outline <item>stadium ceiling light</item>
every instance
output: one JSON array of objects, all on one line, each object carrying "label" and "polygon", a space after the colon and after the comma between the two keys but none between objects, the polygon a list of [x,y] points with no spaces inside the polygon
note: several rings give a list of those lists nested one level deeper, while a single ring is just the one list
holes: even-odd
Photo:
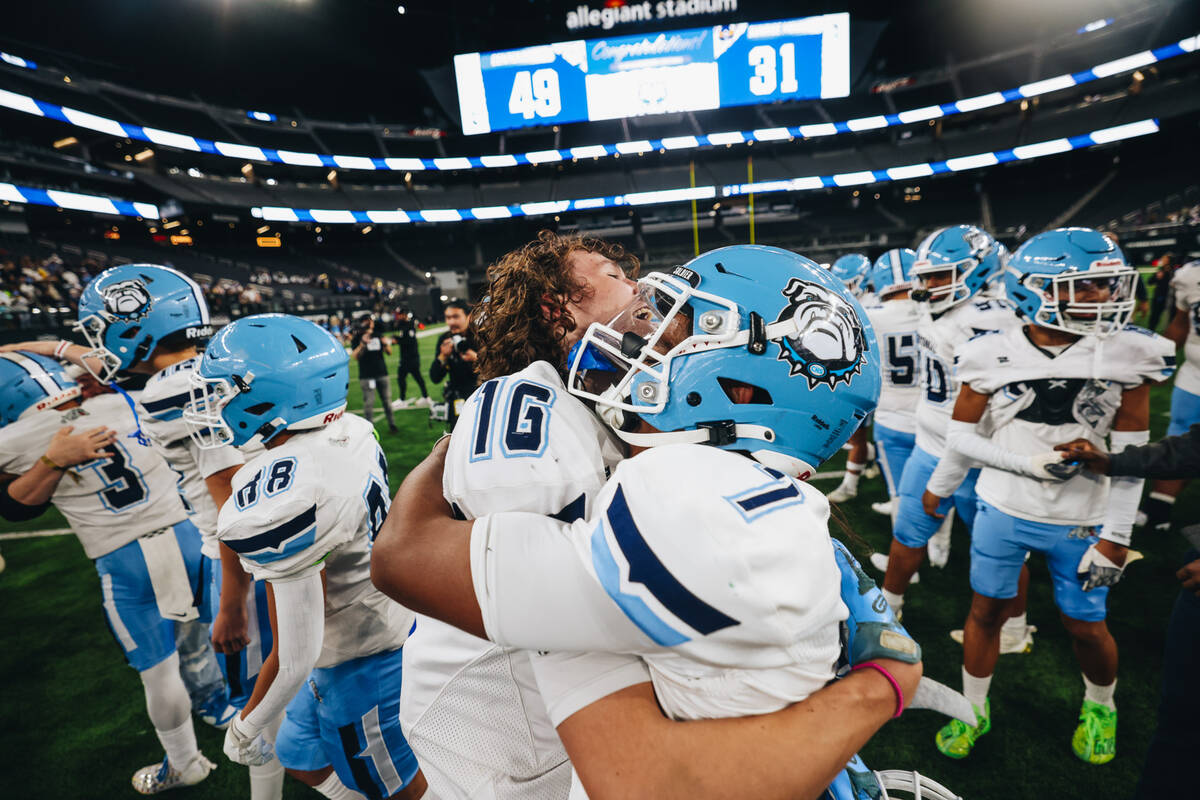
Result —
[{"label": "stadium ceiling light", "polygon": [[[790,192],[863,185],[976,169],[1012,161],[1025,160],[1104,144],[1157,132],[1159,125],[1157,119],[1147,119],[1071,137],[1030,144],[1010,149],[957,157],[941,161],[823,176],[809,176],[719,187],[721,197],[761,193]],[[400,210],[386,212],[353,210],[339,211],[266,207],[251,209],[251,215],[268,220],[310,222],[316,221],[372,223],[421,221],[430,222],[448,222],[542,215],[555,215],[573,211],[670,203],[698,199],[714,199],[719,195],[717,186],[697,186],[600,197],[461,209],[429,209],[407,212]],[[379,218],[384,213],[397,216],[389,221]]]},{"label": "stadium ceiling light", "polygon": [[[679,202],[694,199],[716,199],[717,186],[696,186],[611,196],[465,209],[429,209],[409,212],[404,210],[298,209],[279,207],[255,207],[250,209],[251,217],[268,222],[391,224],[415,222],[445,222],[541,215],[555,215],[570,211]],[[826,176],[809,176],[744,184],[725,185],[719,189],[722,197],[759,193],[789,192],[886,182],[984,167],[1019,160],[1026,160],[1152,134],[1159,130],[1158,119],[1145,119],[1080,135],[1024,145],[1009,149],[959,157],[941,161]],[[0,202],[38,205],[103,214],[160,219],[160,208],[153,204],[125,201],[107,197],[0,183]],[[162,225],[165,230],[180,226],[178,219]]]},{"label": "stadium ceiling light", "polygon": [[137,139],[193,152],[201,152],[252,161],[281,163],[297,166],[408,172],[488,169],[558,162],[571,159],[612,157],[717,146],[829,136],[916,123],[969,112],[1056,91],[1136,69],[1195,51],[1200,43],[1200,36],[1193,36],[1165,46],[1116,59],[1083,71],[1051,77],[1000,92],[993,92],[948,103],[844,121],[775,128],[685,136],[509,154],[432,158],[376,157],[306,153],[223,142],[131,124],[38,100],[18,93],[0,90],[0,107],[57,120],[122,138]]}]

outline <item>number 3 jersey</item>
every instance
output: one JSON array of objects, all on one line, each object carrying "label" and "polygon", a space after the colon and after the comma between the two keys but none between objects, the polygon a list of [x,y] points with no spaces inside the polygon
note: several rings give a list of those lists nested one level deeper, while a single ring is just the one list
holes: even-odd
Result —
[{"label": "number 3 jersey", "polygon": [[956,346],[981,333],[1019,327],[1020,323],[1012,306],[1003,299],[965,301],[935,318],[925,313],[918,329],[921,358],[921,394],[916,413],[916,446],[939,459],[944,454],[947,430],[961,383],[953,371]]},{"label": "number 3 jersey", "polygon": [[181,522],[188,517],[176,488],[176,476],[154,449],[128,436],[138,429],[134,415],[126,401],[116,394],[102,394],[83,401],[80,406],[65,410],[51,409],[40,411],[0,429],[0,472],[19,476],[31,469],[46,450],[52,438],[62,427],[73,426],[75,435],[103,425],[117,433],[116,441],[106,448],[113,455],[67,469],[51,498],[79,539],[87,556],[93,560],[113,551],[146,534]]},{"label": "number 3 jersey", "polygon": [[1178,310],[1187,312],[1188,331],[1184,346],[1185,360],[1179,371],[1175,385],[1180,389],[1187,392],[1200,395],[1200,261],[1194,261],[1180,268],[1172,278],[1171,285],[1175,295],[1176,306]]},{"label": "number 3 jersey", "polygon": [[827,524],[830,507],[821,492],[736,454],[701,445],[683,444],[656,447],[622,462],[595,501],[593,514],[568,526],[551,518],[520,513],[493,514],[476,521],[471,540],[472,576],[489,638],[500,643],[531,648],[635,653],[646,661],[663,711],[677,719],[740,716],[771,712],[806,697],[832,679],[840,649],[838,624],[847,617]]},{"label": "number 3 jersey", "polygon": [[[1104,340],[1086,335],[1057,352],[1034,345],[1024,325],[999,333],[980,334],[957,349],[956,370],[958,380],[980,393],[989,395],[988,414],[994,443],[1011,452],[1032,455],[1050,450],[1054,445],[1083,437],[1103,448],[1125,391],[1149,382],[1167,380],[1174,369],[1174,347],[1170,340],[1131,325]],[[1108,478],[1085,470],[1065,481],[1046,481],[984,466],[975,489],[979,497],[1004,512],[1019,518],[1054,524],[1093,525],[1102,523],[1107,506]]]},{"label": "number 3 jersey", "polygon": [[317,667],[330,667],[352,659],[402,647],[415,616],[379,592],[370,581],[370,552],[373,539],[386,516],[390,497],[385,459],[370,423],[358,416],[346,415],[320,429],[297,433],[286,442],[255,457],[233,476],[233,493],[218,515],[219,540],[238,553],[243,566],[256,579],[274,582],[300,578],[324,568],[326,574],[325,633]]}]

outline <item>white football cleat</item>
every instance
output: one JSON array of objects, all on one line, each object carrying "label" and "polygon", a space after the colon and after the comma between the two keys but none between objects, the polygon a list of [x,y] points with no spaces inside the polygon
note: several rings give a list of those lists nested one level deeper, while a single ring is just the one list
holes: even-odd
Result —
[{"label": "white football cleat", "polygon": [[1139,509],[1135,515],[1134,527],[1144,527],[1148,520],[1147,514],[1143,511]]},{"label": "white football cleat", "polygon": [[132,778],[133,788],[140,793],[146,795],[154,794],[179,787],[195,785],[203,781],[217,765],[198,753],[183,770],[177,770],[170,765],[166,756],[161,763],[147,766],[136,771]]},{"label": "white football cleat", "polygon": [[880,469],[876,460],[870,460],[867,464],[862,473],[862,478],[867,479],[872,479],[877,478],[880,474]]},{"label": "white football cleat", "polygon": [[[886,573],[889,561],[889,556],[882,553],[875,552],[870,555],[869,560],[872,566],[881,573]],[[919,583],[920,578],[919,573],[914,573],[910,581],[910,585]]]},{"label": "white football cleat", "polygon": [[857,496],[857,489],[851,489],[845,483],[841,484],[827,496],[829,501],[835,503],[842,503],[854,498]]},{"label": "white football cleat", "polygon": [[950,526],[942,526],[930,539],[927,544],[927,552],[930,564],[935,567],[942,568],[948,563],[950,552],[950,539],[951,531]]},{"label": "white football cleat", "polygon": [[891,516],[893,510],[894,502],[891,498],[887,501],[872,503],[870,508],[877,513],[886,516]]},{"label": "white football cleat", "polygon": [[417,407],[430,408],[433,404],[431,398],[426,396],[421,398],[414,401],[414,406]]},{"label": "white football cleat", "polygon": [[[1037,626],[1027,624],[1022,634],[1010,634],[1005,629],[1001,630],[1000,654],[1019,654],[1032,652],[1033,643],[1033,635],[1037,630]],[[950,637],[961,645],[964,638],[964,633],[962,629],[955,629],[950,632]]]}]

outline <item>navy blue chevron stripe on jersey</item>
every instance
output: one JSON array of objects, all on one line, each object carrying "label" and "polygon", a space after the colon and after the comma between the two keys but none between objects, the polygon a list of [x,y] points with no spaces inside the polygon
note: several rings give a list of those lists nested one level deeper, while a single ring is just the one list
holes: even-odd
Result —
[{"label": "navy blue chevron stripe on jersey", "polygon": [[629,565],[629,581],[643,584],[666,609],[695,630],[707,635],[739,623],[693,594],[672,575],[648,544],[634,521],[622,488],[618,487],[606,513],[613,534]]},{"label": "navy blue chevron stripe on jersey", "polygon": [[316,512],[318,507],[314,504],[295,517],[263,533],[244,539],[221,540],[234,551],[260,563],[268,563],[282,559],[311,545],[315,540]]},{"label": "navy blue chevron stripe on jersey", "polygon": [[149,414],[160,420],[169,421],[182,415],[183,409],[191,399],[191,393],[189,391],[152,401],[143,401],[142,406]]},{"label": "navy blue chevron stripe on jersey", "polygon": [[580,495],[565,506],[558,512],[552,515],[553,518],[566,523],[571,523],[583,518],[586,507],[586,495],[581,493]]}]

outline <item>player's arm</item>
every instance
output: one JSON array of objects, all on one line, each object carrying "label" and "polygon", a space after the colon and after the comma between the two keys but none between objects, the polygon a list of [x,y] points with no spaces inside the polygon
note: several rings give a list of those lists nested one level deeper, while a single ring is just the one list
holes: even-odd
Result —
[{"label": "player's arm", "polygon": [[[94,358],[90,359],[86,358],[92,349],[64,340],[36,340],[0,346],[0,352],[12,352],[17,351],[30,352],[51,358],[72,363],[89,370],[98,373],[103,369],[103,363]],[[90,369],[84,361],[89,361],[93,366]]]},{"label": "player's arm", "polygon": [[[217,615],[213,622],[211,636],[214,649],[221,653],[235,653],[249,644],[246,604],[252,577],[243,569],[238,554],[222,541],[220,545],[220,566],[222,573],[221,596]],[[206,477],[205,484],[218,509],[222,508],[232,493],[231,480],[242,464],[235,464]]]},{"label": "player's arm", "polygon": [[[1099,541],[1094,549],[1118,567],[1124,564],[1144,481],[1141,477],[1112,477],[1110,481],[1108,508],[1102,527]],[[1126,447],[1145,445],[1149,440],[1149,407],[1150,383],[1144,383],[1123,392],[1121,404],[1116,413],[1110,435],[1110,453],[1121,453]]]},{"label": "player's arm", "polygon": [[[952,445],[949,434],[956,428],[949,428],[946,449],[928,483],[922,497],[922,505],[927,514],[940,518],[945,516],[937,511],[941,501],[955,492],[973,466],[971,459]],[[952,414],[951,427],[957,422],[972,432],[986,410],[990,395],[974,391],[969,385],[964,383],[961,387]]]},{"label": "player's arm", "polygon": [[454,519],[442,493],[442,475],[450,438],[444,437],[435,444],[430,454],[407,475],[394,499],[390,511],[373,545],[371,560],[371,578],[375,586],[394,600],[415,611],[439,619],[480,637],[486,637],[482,615],[475,594],[471,573],[470,550],[472,522]]},{"label": "player's arm", "polygon": [[274,644],[270,654],[261,667],[252,695],[241,712],[235,717],[227,731],[224,748],[226,755],[235,762],[250,765],[266,763],[271,757],[271,746],[261,734],[285,709],[287,705],[303,687],[321,652],[324,629],[324,573],[321,569],[295,579],[269,581],[267,585],[269,612]]},{"label": "player's arm", "polygon": [[116,434],[102,425],[77,434],[73,433],[73,426],[65,426],[56,432],[45,452],[28,471],[7,485],[6,490],[10,500],[25,506],[42,506],[49,502],[67,469],[93,460],[110,457],[111,453],[105,448],[116,440]]},{"label": "player's arm", "polygon": [[1174,343],[1177,348],[1183,347],[1190,329],[1190,314],[1188,309],[1184,308],[1178,308],[1174,316],[1162,334]]},{"label": "player's arm", "polygon": [[[824,688],[803,701],[776,712],[760,716],[679,722],[663,717],[650,683],[642,683],[617,691],[570,716],[556,728],[591,800],[638,797],[673,798],[724,798],[733,797],[780,798],[817,797],[870,738],[896,711],[896,694],[887,679],[874,670],[861,670]],[[915,691],[922,666],[879,660],[897,680],[906,699]]]},{"label": "player's arm", "polygon": [[49,502],[34,506],[22,504],[11,497],[8,490],[10,483],[19,476],[9,473],[0,473],[0,518],[10,522],[21,522],[36,519],[49,508]]}]

